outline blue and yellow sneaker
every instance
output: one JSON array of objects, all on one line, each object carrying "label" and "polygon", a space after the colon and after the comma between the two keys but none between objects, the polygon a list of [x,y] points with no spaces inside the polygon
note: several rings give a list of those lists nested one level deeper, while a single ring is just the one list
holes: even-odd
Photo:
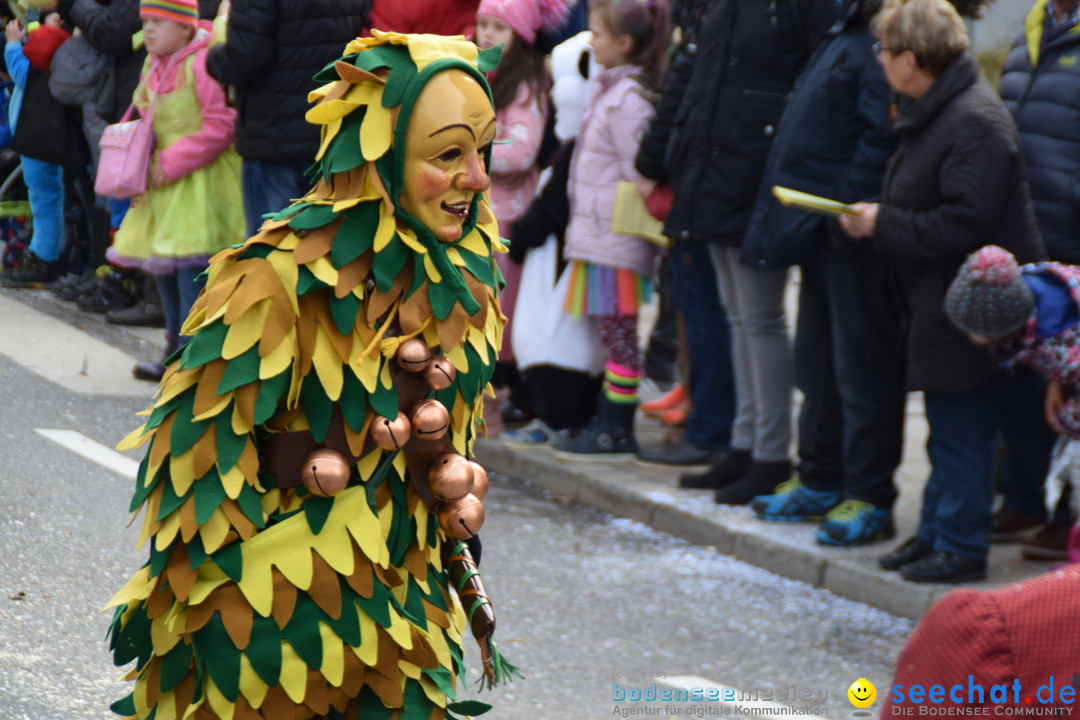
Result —
[{"label": "blue and yellow sneaker", "polygon": [[856,546],[885,540],[893,537],[895,533],[892,519],[891,510],[878,507],[864,501],[848,499],[842,502],[827,513],[824,521],[817,532],[816,539],[818,543],[836,546]]},{"label": "blue and yellow sneaker", "polygon": [[777,485],[772,494],[759,496],[752,500],[751,507],[760,519],[770,521],[796,522],[822,519],[826,513],[842,500],[842,491],[815,491],[803,485],[798,477],[793,477]]}]

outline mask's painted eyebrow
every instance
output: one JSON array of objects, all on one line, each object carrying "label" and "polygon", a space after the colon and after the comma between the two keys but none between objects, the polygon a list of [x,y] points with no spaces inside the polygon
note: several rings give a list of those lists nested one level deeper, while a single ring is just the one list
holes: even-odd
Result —
[{"label": "mask's painted eyebrow", "polygon": [[[439,129],[429,135],[429,137],[433,137],[438,134],[454,128],[463,128],[467,130],[475,141],[476,137],[471,127],[464,123],[455,123],[457,124],[452,124]],[[496,118],[492,118],[488,124],[484,129],[485,132],[494,124],[496,123]]]}]

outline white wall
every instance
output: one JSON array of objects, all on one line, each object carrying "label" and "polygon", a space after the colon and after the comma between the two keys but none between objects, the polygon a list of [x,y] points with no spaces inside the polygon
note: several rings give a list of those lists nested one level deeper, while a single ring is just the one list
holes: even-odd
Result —
[{"label": "white wall", "polygon": [[1035,0],[995,0],[989,6],[981,20],[969,24],[968,30],[976,50],[989,49],[1004,42],[1011,42],[1018,33],[1022,32],[1026,15],[1033,5]]}]

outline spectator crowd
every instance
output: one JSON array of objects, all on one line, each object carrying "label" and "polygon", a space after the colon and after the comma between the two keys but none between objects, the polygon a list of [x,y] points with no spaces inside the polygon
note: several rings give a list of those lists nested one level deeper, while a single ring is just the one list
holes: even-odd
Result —
[{"label": "spectator crowd", "polygon": [[[978,17],[986,0],[246,0],[12,0],[6,32],[8,170],[14,179],[0,205],[24,191],[32,229],[27,240],[7,232],[0,283],[7,288],[42,288],[114,323],[164,327],[166,354],[134,367],[136,378],[160,381],[166,359],[185,344],[184,324],[212,255],[258,232],[264,218],[308,192],[320,134],[305,118],[314,76],[357,36],[377,31],[464,34],[482,48],[502,45],[502,61],[490,78],[499,134],[490,149],[491,207],[511,251],[497,259],[505,283],[498,301],[510,321],[482,422],[488,435],[516,448],[548,447],[565,459],[631,460],[683,468],[681,488],[712,491],[718,504],[747,505],[762,522],[818,522],[817,543],[850,548],[891,539],[907,392],[920,392],[926,407],[930,467],[917,534],[878,561],[913,582],[967,582],[984,578],[989,543],[1020,541],[1025,558],[1069,559],[1080,392],[1080,253],[1080,105],[1080,1],[1036,0],[993,88],[973,57],[963,19]],[[130,198],[94,197],[103,129],[133,118],[150,123],[155,143],[144,192]],[[678,430],[677,441],[658,447],[639,446],[633,426],[640,411]],[[800,205],[779,202],[777,185],[832,200]],[[643,306],[655,302],[658,311],[646,337],[639,336]],[[798,317],[784,297],[798,267]],[[1047,476],[1058,479],[1049,503],[1042,490]],[[659,389],[658,398],[641,403],[642,388]]]}]

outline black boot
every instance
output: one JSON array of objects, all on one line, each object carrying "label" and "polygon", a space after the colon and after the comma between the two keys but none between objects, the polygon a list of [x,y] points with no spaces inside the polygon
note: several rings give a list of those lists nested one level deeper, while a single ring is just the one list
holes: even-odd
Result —
[{"label": "black boot", "polygon": [[633,433],[633,422],[638,403],[612,403],[602,391],[599,402],[597,416],[592,424],[574,434],[560,437],[555,440],[554,446],[557,451],[574,454],[577,459],[604,459],[614,455],[624,455],[636,453],[637,448]]},{"label": "black boot", "polygon": [[153,382],[159,382],[165,374],[165,364],[169,358],[180,346],[179,337],[170,333],[166,333],[166,347],[164,351],[160,362],[141,362],[136,364],[133,369],[133,376],[137,379]]},{"label": "black boot", "polygon": [[773,462],[765,462],[753,461],[748,473],[735,482],[717,490],[715,497],[716,502],[722,504],[741,505],[749,503],[754,497],[772,493],[776,486],[790,478],[791,474],[791,465],[789,461]]},{"label": "black boot", "polygon": [[731,448],[722,455],[705,473],[681,475],[679,479],[679,487],[695,489],[718,489],[734,483],[750,471],[752,463],[751,451]]}]

